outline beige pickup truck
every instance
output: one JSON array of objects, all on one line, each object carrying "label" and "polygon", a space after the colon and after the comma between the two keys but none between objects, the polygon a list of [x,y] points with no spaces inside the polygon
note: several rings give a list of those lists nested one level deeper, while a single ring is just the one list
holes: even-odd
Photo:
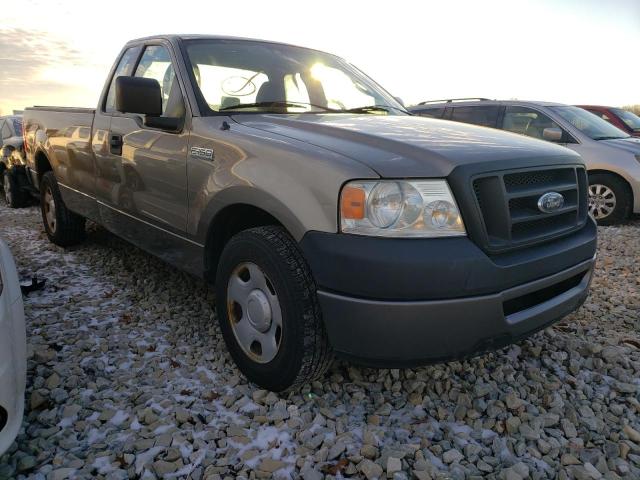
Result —
[{"label": "beige pickup truck", "polygon": [[43,223],[50,240],[64,247],[82,241],[87,218],[156,256],[215,285],[217,319],[233,359],[248,379],[275,391],[293,388],[320,376],[335,354],[367,365],[400,367],[466,356],[508,344],[541,329],[579,307],[587,293],[596,247],[596,226],[587,214],[587,180],[579,155],[552,144],[501,131],[414,116],[380,86],[342,58],[319,51],[279,43],[223,37],[187,35],[143,38],[127,43],[112,68],[96,109],[37,107],[25,111],[26,181],[40,193]]}]

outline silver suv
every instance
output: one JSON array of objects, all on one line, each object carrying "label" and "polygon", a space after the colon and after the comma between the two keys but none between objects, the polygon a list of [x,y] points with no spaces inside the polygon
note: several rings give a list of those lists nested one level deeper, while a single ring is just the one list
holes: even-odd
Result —
[{"label": "silver suv", "polygon": [[619,223],[627,219],[631,213],[640,213],[640,138],[635,138],[582,108],[550,102],[518,101],[501,101],[478,98],[474,99],[455,99],[424,102],[410,108],[413,113],[423,116],[467,123],[501,129],[560,144],[580,154],[588,169],[589,175],[589,211],[599,224],[605,225]]}]

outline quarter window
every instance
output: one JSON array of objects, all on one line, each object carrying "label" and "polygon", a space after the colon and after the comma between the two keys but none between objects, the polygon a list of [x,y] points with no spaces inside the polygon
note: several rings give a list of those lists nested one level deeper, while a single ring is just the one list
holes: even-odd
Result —
[{"label": "quarter window", "polygon": [[512,132],[525,135],[543,140],[543,132],[545,128],[561,128],[558,124],[542,113],[526,107],[512,106],[507,106],[505,112],[503,123],[503,129]]},{"label": "quarter window", "polygon": [[496,128],[499,108],[498,106],[460,106],[458,107],[454,107],[451,119],[455,121],[474,124],[477,125]]},{"label": "quarter window", "polygon": [[104,107],[104,112],[111,113],[115,112],[115,81],[117,77],[130,75],[137,57],[137,54],[139,50],[137,47],[133,47],[126,50],[117,66],[111,81]]}]

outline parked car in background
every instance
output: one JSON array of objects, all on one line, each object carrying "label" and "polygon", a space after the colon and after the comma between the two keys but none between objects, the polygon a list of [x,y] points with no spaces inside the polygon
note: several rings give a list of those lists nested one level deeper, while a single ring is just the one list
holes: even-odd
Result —
[{"label": "parked car in background", "polygon": [[335,354],[366,364],[399,367],[467,356],[519,340],[577,309],[586,297],[593,268],[597,230],[587,211],[587,175],[578,154],[550,143],[469,125],[449,124],[410,115],[393,97],[342,58],[315,50],[278,43],[225,37],[188,35],[151,37],[128,42],[115,62],[96,109],[37,107],[25,110],[26,178],[39,188],[44,229],[51,241],[64,247],[83,241],[87,218],[178,267],[215,285],[217,319],[233,360],[251,381],[274,391],[297,387],[322,376]]},{"label": "parked car in background", "polygon": [[623,222],[633,213],[640,213],[640,139],[631,136],[595,115],[579,107],[547,102],[519,101],[501,101],[479,98],[475,99],[455,99],[424,102],[409,108],[414,114],[496,128],[560,144],[580,154],[588,168],[589,176],[589,212],[600,224],[605,225]]},{"label": "parked car in background", "polygon": [[22,296],[15,264],[9,248],[4,241],[0,238],[0,455],[9,448],[18,433],[22,420],[24,408],[24,396],[26,380],[26,341],[24,315]]},{"label": "parked car in background", "polygon": [[634,113],[621,108],[589,105],[578,105],[578,107],[582,108],[596,115],[632,136],[636,137],[640,137],[640,117]]},{"label": "parked car in background", "polygon": [[22,130],[22,115],[9,115],[0,117],[0,175],[1,185],[6,203],[13,208],[24,206],[29,196],[28,184],[24,180],[24,176],[20,174],[24,171],[23,139]]}]

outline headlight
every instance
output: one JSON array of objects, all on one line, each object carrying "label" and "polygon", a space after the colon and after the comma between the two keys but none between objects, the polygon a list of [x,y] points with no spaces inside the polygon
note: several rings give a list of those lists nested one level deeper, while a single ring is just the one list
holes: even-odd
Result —
[{"label": "headlight", "polygon": [[394,237],[427,237],[464,236],[466,232],[457,206],[446,180],[427,180],[409,181],[382,180],[378,181],[351,181],[343,187],[340,200],[340,219],[342,232],[363,235]]}]

